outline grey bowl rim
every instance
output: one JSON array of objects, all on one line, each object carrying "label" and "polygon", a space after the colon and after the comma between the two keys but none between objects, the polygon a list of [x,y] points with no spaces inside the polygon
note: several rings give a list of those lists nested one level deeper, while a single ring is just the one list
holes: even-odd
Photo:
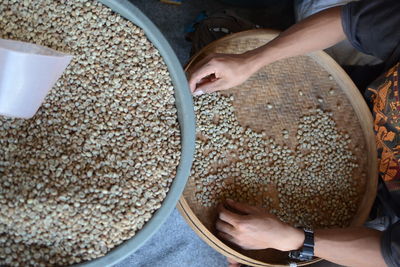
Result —
[{"label": "grey bowl rim", "polygon": [[144,30],[147,37],[159,51],[167,66],[175,89],[175,96],[181,135],[181,156],[176,176],[161,206],[152,217],[136,235],[114,248],[104,256],[93,260],[74,265],[75,267],[113,266],[129,256],[143,245],[150,237],[154,235],[172,212],[182,194],[189,177],[195,149],[195,117],[194,113],[193,100],[184,71],[175,53],[168,42],[163,35],[153,23],[132,3],[127,0],[97,0]]}]

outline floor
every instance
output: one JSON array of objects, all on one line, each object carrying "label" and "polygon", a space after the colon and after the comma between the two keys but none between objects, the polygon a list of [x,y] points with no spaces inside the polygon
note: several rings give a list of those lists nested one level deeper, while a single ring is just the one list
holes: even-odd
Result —
[{"label": "floor", "polygon": [[[244,8],[240,6],[227,5],[223,2],[241,2],[237,0],[227,0],[223,1],[211,0],[183,0],[183,5],[173,5],[161,3],[157,0],[129,0],[146,14],[160,30],[164,35],[176,53],[181,63],[185,64],[189,58],[191,43],[185,40],[185,28],[192,23],[200,12],[205,11],[210,14],[227,9],[233,10],[237,14],[244,18],[249,20],[263,27],[275,29],[279,30],[283,30],[293,24],[294,18],[292,4],[292,0],[281,0],[271,4],[266,4],[261,8]],[[247,2],[261,2],[260,0],[247,0]],[[274,2],[270,0],[262,0],[262,2]]]},{"label": "floor", "polygon": [[[227,0],[223,1],[209,0],[183,0],[183,4],[179,6],[165,4],[161,3],[157,0],[129,0],[139,8],[156,24],[167,39],[176,53],[183,66],[188,61],[191,46],[190,42],[185,40],[185,27],[191,23],[201,11],[206,11],[210,13],[227,8],[232,9],[239,15],[254,22],[264,27],[282,30],[290,26],[293,22],[292,4],[290,0],[272,1],[263,0],[264,7],[250,8],[245,8],[226,4]],[[216,267],[227,266],[225,257],[214,250],[201,240],[191,229],[182,218],[176,208],[166,222],[156,234],[142,247],[126,259],[114,266],[117,267],[134,267],[138,266],[143,267],[180,267],[184,266],[193,267]],[[311,266],[318,267],[329,267],[338,266],[327,262],[322,262]],[[262,1],[251,0],[257,2]]]}]

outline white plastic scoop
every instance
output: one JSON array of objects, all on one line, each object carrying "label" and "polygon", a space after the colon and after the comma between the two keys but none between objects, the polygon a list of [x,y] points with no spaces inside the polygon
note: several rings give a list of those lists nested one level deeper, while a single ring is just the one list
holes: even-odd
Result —
[{"label": "white plastic scoop", "polygon": [[10,40],[0,39],[0,115],[22,118],[30,118],[34,116],[47,94],[62,74],[72,59],[71,55],[65,54],[46,47],[24,42]]}]

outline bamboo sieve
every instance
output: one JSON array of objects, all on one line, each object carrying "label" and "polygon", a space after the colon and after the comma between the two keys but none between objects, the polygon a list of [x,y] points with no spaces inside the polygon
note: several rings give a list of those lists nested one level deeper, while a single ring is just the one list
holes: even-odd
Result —
[{"label": "bamboo sieve", "polygon": [[[359,194],[358,209],[349,225],[356,226],[361,226],[367,218],[376,195],[377,185],[377,161],[375,141],[372,125],[372,116],[362,96],[352,81],[338,64],[324,52],[320,51],[279,61],[262,68],[242,85],[223,92],[223,94],[234,96],[234,103],[235,113],[241,125],[249,127],[256,131],[267,131],[269,135],[274,137],[277,142],[293,148],[297,142],[296,137],[291,135],[288,139],[283,139],[281,130],[286,129],[294,133],[302,112],[310,108],[320,107],[324,110],[332,111],[334,119],[340,131],[344,130],[350,135],[351,141],[350,147],[357,158],[359,167],[354,171],[353,178],[357,180]],[[200,206],[195,197],[195,188],[194,181],[190,178],[178,205],[178,209],[191,227],[205,242],[224,255],[237,261],[252,266],[287,266],[293,261],[288,258],[288,253],[271,250],[247,251],[229,245],[220,240],[214,235],[215,231],[214,224],[217,216],[215,207],[207,208]],[[238,33],[227,36],[212,43],[205,47],[191,59],[186,68],[187,71],[197,62],[211,53],[242,53],[260,46],[272,40],[277,36],[278,32],[270,30],[257,29]],[[310,264],[320,259],[307,262],[297,262],[299,266]],[[274,103],[274,109],[267,108],[268,103]]]}]

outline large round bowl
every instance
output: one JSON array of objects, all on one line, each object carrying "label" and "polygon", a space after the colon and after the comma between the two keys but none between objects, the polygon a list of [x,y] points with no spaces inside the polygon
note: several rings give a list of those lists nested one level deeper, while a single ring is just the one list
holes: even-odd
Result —
[{"label": "large round bowl", "polygon": [[143,29],[147,37],[155,46],[159,51],[168,68],[175,90],[176,105],[181,134],[181,156],[176,176],[171,186],[167,195],[162,204],[161,208],[156,211],[153,216],[135,236],[113,249],[104,256],[94,260],[75,265],[73,266],[100,266],[102,267],[114,265],[128,256],[140,247],[157,231],[174,209],[183,191],[189,175],[193,157],[195,144],[195,122],[192,98],[189,90],[188,85],[183,69],[176,56],[169,44],[161,33],[151,21],[137,8],[127,0],[98,0],[102,3]]}]

